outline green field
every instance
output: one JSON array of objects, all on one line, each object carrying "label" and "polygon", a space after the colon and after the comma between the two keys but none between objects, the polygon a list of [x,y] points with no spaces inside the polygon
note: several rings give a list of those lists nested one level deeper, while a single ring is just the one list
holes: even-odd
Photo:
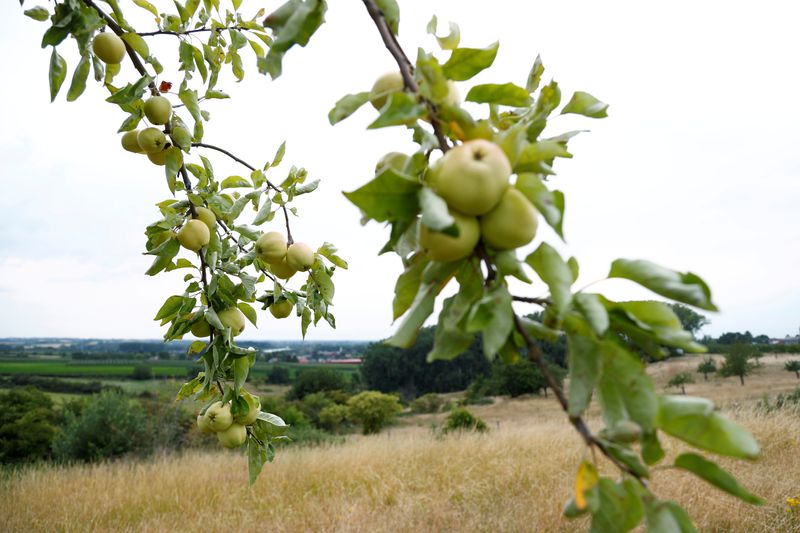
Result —
[{"label": "green field", "polygon": [[[140,366],[151,367],[154,377],[165,378],[171,377],[178,378],[185,378],[189,370],[196,367],[195,363],[191,361],[144,361],[122,360],[96,361],[72,361],[65,359],[37,359],[35,360],[0,360],[0,375],[9,375],[13,374],[39,376],[99,378],[123,378],[131,376],[135,367]],[[343,366],[327,364],[267,363],[257,363],[251,370],[251,376],[261,378],[266,377],[267,371],[276,366],[288,368],[292,378],[296,377],[297,373],[305,369],[320,368],[330,368],[350,376],[358,372],[358,366],[353,365]]]}]

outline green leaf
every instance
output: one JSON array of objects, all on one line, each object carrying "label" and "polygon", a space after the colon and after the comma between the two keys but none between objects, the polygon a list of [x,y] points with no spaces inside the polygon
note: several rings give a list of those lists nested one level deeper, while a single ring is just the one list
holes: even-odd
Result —
[{"label": "green leaf", "polygon": [[640,439],[641,445],[641,454],[647,465],[652,465],[658,462],[664,458],[665,454],[658,438],[657,432],[654,430],[650,432],[643,433]]},{"label": "green leaf", "polygon": [[317,189],[320,182],[319,178],[314,180],[300,185],[295,187],[294,192],[295,196],[298,196],[304,194],[310,193]]},{"label": "green leaf", "polygon": [[411,219],[416,216],[419,211],[418,191],[422,187],[420,183],[410,179],[390,168],[385,168],[378,176],[357,190],[343,193],[345,197],[358,207],[369,218],[381,222],[393,220]]},{"label": "green leaf", "polygon": [[494,257],[494,261],[498,271],[503,276],[509,275],[529,284],[533,281],[529,278],[517,256],[515,250],[505,250],[497,253]]},{"label": "green leaf", "polygon": [[246,381],[251,364],[250,357],[246,356],[242,356],[235,359],[233,363],[234,383],[234,390],[237,394]]},{"label": "green leaf", "polygon": [[380,10],[383,17],[386,21],[387,25],[393,34],[397,35],[399,31],[399,26],[400,16],[399,7],[396,0],[375,0],[375,3]]},{"label": "green leaf", "polygon": [[49,12],[46,8],[39,6],[35,7],[24,11],[24,15],[38,21],[46,21],[50,16]]},{"label": "green leaf", "polygon": [[268,460],[266,447],[258,443],[255,438],[249,436],[247,445],[248,449],[248,471],[249,485],[252,486],[258,477],[262,470],[264,465]]},{"label": "green leaf", "polygon": [[189,298],[177,295],[175,296],[169,296],[157,313],[153,320],[170,320],[177,315],[181,308],[190,303],[194,303],[195,302],[194,298]]},{"label": "green leaf", "polygon": [[205,372],[200,372],[197,376],[188,382],[183,384],[176,396],[176,401],[179,401],[189,397],[202,389],[205,376]]},{"label": "green leaf", "polygon": [[537,55],[536,59],[534,63],[528,76],[526,84],[526,88],[529,93],[534,93],[539,86],[541,79],[541,77],[545,70],[542,63],[540,55]]},{"label": "green leaf", "polygon": [[572,302],[572,294],[570,288],[573,282],[571,269],[563,260],[556,250],[546,243],[542,243],[535,251],[528,256],[525,260],[548,286],[550,290],[552,306],[557,315],[559,322],[566,314]]},{"label": "green leaf", "polygon": [[599,343],[590,337],[579,334],[574,330],[567,335],[567,352],[569,376],[569,387],[568,394],[569,416],[578,417],[584,413],[590,402],[593,391],[599,381],[602,364],[602,359],[599,349]]},{"label": "green leaf", "polygon": [[[496,42],[491,45],[482,49],[468,48],[458,48],[453,51],[449,59],[442,67],[445,75],[447,78],[458,81],[464,81],[470,79],[493,64],[499,48],[499,42]],[[507,104],[510,105],[519,105],[517,104]]]},{"label": "green leaf", "polygon": [[554,343],[558,341],[559,333],[558,331],[547,327],[538,321],[523,317],[519,320],[526,332],[534,338],[547,341],[548,342]]},{"label": "green leaf", "polygon": [[624,278],[635,282],[662,296],[703,309],[717,311],[717,307],[712,303],[710,289],[702,279],[693,273],[682,273],[667,269],[649,261],[643,260],[636,260],[618,259],[612,263],[608,278]]},{"label": "green leaf", "polygon": [[274,156],[272,161],[269,166],[272,167],[279,166],[282,161],[286,151],[286,141],[283,141],[277,150]]},{"label": "green leaf", "polygon": [[537,209],[542,215],[546,221],[556,232],[564,240],[563,230],[564,205],[564,195],[559,191],[550,191],[538,175],[531,173],[522,173],[518,175],[515,185]]},{"label": "green leaf", "polygon": [[330,124],[333,125],[347,118],[370,100],[370,92],[361,92],[354,94],[349,94],[341,98],[329,112],[328,117]]},{"label": "green leaf", "polygon": [[453,22],[449,22],[449,31],[448,35],[441,37],[435,35],[436,26],[435,15],[432,21],[433,25],[432,32],[429,27],[429,33],[433,34],[442,50],[455,50],[460,42],[461,35],[459,26]]},{"label": "green leaf", "polygon": [[522,151],[514,167],[514,172],[531,172],[543,174],[553,174],[552,169],[555,157],[566,158],[572,158],[572,155],[567,151],[565,143],[551,140],[541,140],[527,145]]},{"label": "green leaf", "polygon": [[240,310],[251,323],[255,326],[257,326],[257,314],[255,310],[252,306],[247,303],[243,302],[238,302],[237,306]]},{"label": "green leaf", "polygon": [[642,463],[638,456],[634,451],[627,447],[604,439],[600,439],[607,452],[615,459],[629,468],[633,472],[640,477],[645,478],[649,478],[649,471],[646,466]]},{"label": "green leaf", "polygon": [[86,86],[86,82],[90,70],[91,64],[90,60],[84,56],[80,60],[74,72],[67,95],[67,101],[75,101],[84,91]]},{"label": "green leaf", "polygon": [[671,396],[665,395],[659,397],[657,425],[663,431],[696,447],[716,454],[749,459],[755,459],[760,453],[759,445],[747,430],[713,411],[713,404],[706,400],[682,396]]},{"label": "green leaf", "polygon": [[531,105],[531,97],[525,89],[512,83],[504,84],[486,84],[474,86],[467,94],[466,101],[518,107],[526,107]]},{"label": "green leaf", "polygon": [[51,102],[54,101],[66,77],[67,67],[65,60],[58,54],[55,47],[53,47],[49,67],[49,81]]},{"label": "green leaf", "polygon": [[703,353],[707,351],[706,347],[694,341],[692,334],[683,329],[681,322],[670,306],[656,301],[644,301],[612,302],[602,299],[609,311],[618,315],[622,314],[624,319],[628,319],[637,327],[647,333],[652,334],[659,343],[669,347],[681,348],[689,352]]},{"label": "green leaf", "polygon": [[483,292],[483,280],[479,270],[474,263],[464,262],[458,272],[457,277],[460,287],[458,293],[444,301],[435,333],[433,347],[427,355],[428,362],[439,360],[450,360],[463,353],[468,349],[474,338],[475,334],[465,330],[466,320],[471,307],[481,296]]},{"label": "green leaf", "polygon": [[203,341],[193,341],[187,351],[188,354],[191,355],[196,353],[200,353],[204,351],[207,345],[207,343]]},{"label": "green leaf", "polygon": [[268,220],[272,210],[272,203],[270,199],[265,197],[264,203],[261,206],[256,216],[253,221],[253,224],[257,226],[262,224]]},{"label": "green leaf", "polygon": [[124,33],[121,37],[133,50],[143,58],[147,59],[150,55],[149,47],[143,38],[136,33],[130,32],[128,33]]},{"label": "green leaf", "polygon": [[[421,220],[422,224],[435,231],[443,232],[448,234],[457,233],[457,226],[455,226],[455,219],[449,214],[449,210],[446,202],[428,187],[422,187],[418,192],[419,203],[422,215]],[[443,231],[453,227],[454,232]]]},{"label": "green leaf", "polygon": [[603,361],[603,366],[598,390],[605,423],[610,427],[619,421],[629,418],[638,424],[644,433],[653,430],[658,409],[658,402],[654,387],[640,359],[613,341],[603,341],[599,345]]},{"label": "green leaf", "polygon": [[597,504],[596,508],[592,510],[592,519],[590,533],[624,533],[634,528],[640,521],[644,513],[642,501],[637,491],[629,484],[616,484],[608,478],[601,478],[596,488]]},{"label": "green leaf", "polygon": [[262,411],[258,415],[258,419],[266,422],[273,426],[280,427],[287,427],[286,422],[280,417],[274,414]]},{"label": "green leaf", "polygon": [[[512,298],[506,286],[501,284],[497,284],[486,292],[485,296],[473,307],[466,329],[471,332],[481,331],[482,333],[484,355],[490,359],[494,358],[509,337],[514,326],[512,303]],[[488,320],[477,320],[484,323],[482,328],[474,329],[473,317],[481,314],[489,315]]]},{"label": "green leaf", "polygon": [[430,262],[424,254],[416,254],[406,267],[404,272],[397,279],[394,290],[393,309],[393,320],[397,320],[401,316],[408,310],[414,301],[420,287],[422,280],[422,272]]},{"label": "green leaf", "polygon": [[337,248],[332,244],[328,242],[324,242],[323,245],[318,248],[316,253],[324,257],[328,260],[333,264],[341,268],[346,269],[349,267],[346,261],[336,254]]},{"label": "green leaf", "polygon": [[157,21],[160,21],[160,17],[157,9],[151,3],[146,0],[133,0],[134,4],[141,8],[146,10],[151,13],[155,18],[156,16]]},{"label": "green leaf", "polygon": [[652,500],[647,500],[645,505],[647,529],[648,533],[696,533],[696,530],[684,510],[672,502]]},{"label": "green leaf", "polygon": [[562,110],[560,114],[577,114],[593,118],[602,118],[607,117],[607,112],[608,105],[598,100],[588,93],[578,91],[573,94],[571,99]]},{"label": "green leaf", "polygon": [[684,469],[689,471],[720,489],[739,498],[748,503],[759,505],[765,503],[762,499],[746,490],[732,475],[713,462],[706,459],[699,455],[692,453],[683,453],[676,458],[674,464],[675,467]]},{"label": "green leaf", "polygon": [[403,91],[391,93],[387,102],[381,110],[379,117],[368,126],[368,129],[375,129],[399,125],[409,125],[426,115],[427,111],[425,105],[419,102],[414,95]]},{"label": "green leaf", "polygon": [[236,176],[234,175],[224,179],[220,185],[220,189],[235,188],[244,188],[242,187],[250,188],[252,187],[252,183],[240,176]]},{"label": "green leaf", "polygon": [[609,316],[598,295],[593,293],[578,293],[574,295],[574,300],[577,308],[588,322],[594,332],[598,337],[602,337],[608,329],[609,325]]},{"label": "green leaf", "polygon": [[330,276],[319,262],[317,262],[309,273],[320,294],[327,304],[331,304],[335,292],[335,288]]}]

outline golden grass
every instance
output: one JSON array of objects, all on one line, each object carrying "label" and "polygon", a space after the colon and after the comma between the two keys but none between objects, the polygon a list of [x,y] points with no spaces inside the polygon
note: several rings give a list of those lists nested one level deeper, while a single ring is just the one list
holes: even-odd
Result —
[{"label": "golden grass", "polygon": [[[444,415],[413,416],[381,435],[369,437],[354,436],[341,446],[282,450],[251,490],[248,486],[245,457],[235,453],[194,452],[139,461],[68,467],[31,467],[0,481],[0,531],[205,531],[434,532],[451,531],[524,532],[585,530],[586,521],[570,522],[561,517],[562,506],[570,494],[573,476],[585,449],[552,399],[499,399],[493,404],[472,409],[489,423],[490,434],[436,438],[428,426]],[[702,532],[800,532],[800,513],[787,513],[786,498],[800,494],[800,410],[761,414],[751,409],[753,390],[792,390],[794,375],[780,370],[783,361],[765,358],[766,367],[742,389],[735,378],[693,385],[716,400],[731,406],[728,414],[753,432],[763,447],[763,458],[756,463],[719,459],[748,488],[768,501],[763,507],[747,505],[680,471],[660,469],[653,473],[652,487],[659,496],[683,503]],[[659,391],[681,365],[695,367],[697,361],[679,360],[650,367]],[[667,439],[668,458],[686,448]],[[595,427],[597,409],[590,409],[590,423]],[[772,388],[759,380],[772,381]]]}]

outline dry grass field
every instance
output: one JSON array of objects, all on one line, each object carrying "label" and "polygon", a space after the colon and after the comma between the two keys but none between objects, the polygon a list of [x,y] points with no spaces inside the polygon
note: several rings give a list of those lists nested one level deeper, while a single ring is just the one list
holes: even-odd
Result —
[{"label": "dry grass field", "polygon": [[[490,433],[436,438],[428,426],[442,415],[409,417],[389,431],[375,437],[351,437],[345,444],[331,447],[284,450],[265,470],[252,490],[247,487],[245,458],[235,453],[195,453],[89,466],[30,468],[2,481],[0,488],[0,531],[255,531],[438,532],[449,531],[524,532],[585,530],[585,523],[562,520],[561,509],[568,496],[574,472],[584,450],[552,399],[500,400],[472,409],[489,423]],[[762,445],[763,455],[758,462],[719,460],[750,489],[768,501],[761,508],[748,505],[678,471],[660,468],[653,473],[652,489],[660,496],[684,504],[702,532],[800,532],[800,513],[787,513],[786,498],[800,494],[800,410],[765,413],[753,410],[754,401],[764,394],[791,390],[799,384],[793,374],[781,370],[783,358],[764,357],[765,367],[742,388],[736,379],[701,381],[686,388],[689,394],[707,395],[722,405],[731,417],[751,430]],[[682,365],[693,371],[698,359],[671,361],[650,367],[659,391]],[[666,450],[671,457],[683,448],[668,440]]]}]

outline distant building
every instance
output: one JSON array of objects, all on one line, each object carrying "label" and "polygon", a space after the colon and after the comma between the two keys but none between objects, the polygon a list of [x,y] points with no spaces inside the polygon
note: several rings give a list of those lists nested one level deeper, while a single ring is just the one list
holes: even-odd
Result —
[{"label": "distant building", "polygon": [[362,359],[358,358],[344,358],[342,359],[333,359],[325,361],[326,363],[331,364],[359,365],[362,363]]}]

